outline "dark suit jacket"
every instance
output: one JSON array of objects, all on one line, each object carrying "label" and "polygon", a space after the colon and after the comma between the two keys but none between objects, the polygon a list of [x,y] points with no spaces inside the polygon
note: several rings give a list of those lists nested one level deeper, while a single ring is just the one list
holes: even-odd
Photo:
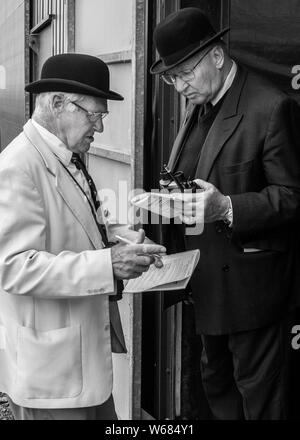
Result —
[{"label": "dark suit jacket", "polygon": [[[253,329],[267,324],[281,317],[290,299],[293,268],[295,260],[295,225],[299,221],[300,201],[300,112],[296,103],[263,79],[239,67],[238,72],[210,131],[203,147],[195,178],[200,178],[212,183],[224,194],[231,197],[233,208],[233,229],[228,228],[223,222],[206,224],[203,234],[185,236],[186,249],[200,248],[201,258],[191,282],[195,305],[197,331],[206,334],[223,334]],[[172,169],[179,156],[193,109],[178,136],[171,154],[169,165]],[[244,248],[257,248],[264,252],[245,253]]]}]

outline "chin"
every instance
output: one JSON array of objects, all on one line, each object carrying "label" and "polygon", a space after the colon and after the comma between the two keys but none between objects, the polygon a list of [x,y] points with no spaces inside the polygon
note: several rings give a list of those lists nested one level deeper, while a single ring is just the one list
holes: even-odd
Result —
[{"label": "chin", "polygon": [[91,146],[92,145],[89,145],[85,148],[80,149],[83,150],[80,152],[84,154],[88,152]]},{"label": "chin", "polygon": [[88,151],[90,149],[92,142],[87,142],[89,143],[81,144],[79,148],[80,148],[81,152],[84,153]]},{"label": "chin", "polygon": [[206,102],[205,98],[201,97],[194,97],[196,98],[192,98],[189,100],[192,104],[197,105],[201,105],[205,103]]}]

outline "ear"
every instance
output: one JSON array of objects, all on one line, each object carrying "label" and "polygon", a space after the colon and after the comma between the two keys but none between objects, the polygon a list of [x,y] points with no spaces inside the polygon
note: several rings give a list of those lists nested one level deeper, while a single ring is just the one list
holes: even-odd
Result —
[{"label": "ear", "polygon": [[59,94],[56,94],[52,96],[50,104],[51,108],[51,109],[56,115],[60,115],[62,112],[64,108],[65,104],[65,100],[63,95]]},{"label": "ear", "polygon": [[218,70],[221,70],[224,65],[225,61],[225,55],[224,50],[221,45],[216,45],[218,46],[215,46],[212,52],[213,60],[214,58],[215,65]]}]

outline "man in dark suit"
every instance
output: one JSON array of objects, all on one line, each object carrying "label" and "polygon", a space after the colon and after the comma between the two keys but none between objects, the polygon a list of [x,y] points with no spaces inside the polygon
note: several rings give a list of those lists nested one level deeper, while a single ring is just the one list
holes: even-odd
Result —
[{"label": "man in dark suit", "polygon": [[186,176],[195,179],[201,190],[194,194],[182,194],[185,205],[183,221],[187,225],[200,221],[203,213],[205,226],[202,234],[194,234],[191,228],[185,238],[186,249],[200,248],[200,262],[191,280],[197,334],[201,334],[203,347],[201,359],[202,382],[214,417],[221,419],[286,419],[286,359],[283,339],[287,334],[284,325],[289,305],[295,252],[294,229],[299,218],[300,198],[300,149],[299,145],[300,113],[296,103],[263,79],[248,71],[231,59],[221,38],[229,29],[216,33],[205,15],[198,8],[185,8],[167,17],[155,30],[154,39],[160,58],[151,68],[152,74],[159,74],[189,101],[186,118],[175,142],[168,165],[173,172],[183,171]]}]

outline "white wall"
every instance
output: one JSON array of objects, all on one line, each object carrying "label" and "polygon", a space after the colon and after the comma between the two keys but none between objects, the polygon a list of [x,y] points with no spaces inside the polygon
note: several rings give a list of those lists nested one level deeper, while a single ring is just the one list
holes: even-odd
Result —
[{"label": "white wall", "polygon": [[[97,55],[105,53],[118,52],[122,50],[131,50],[132,46],[132,10],[133,0],[76,0],[76,15],[77,19],[76,34],[76,51],[84,53],[89,53],[93,55]],[[80,26],[80,22],[86,24],[86,26]]]},{"label": "white wall", "polygon": [[133,92],[132,87],[132,70],[131,63],[127,63],[122,65],[118,64],[109,66],[111,81],[111,89],[119,93],[124,97],[124,101],[108,101],[108,108],[110,113],[107,119],[104,120],[105,130],[101,136],[96,137],[96,144],[107,146],[113,146],[114,149],[130,153],[131,149],[132,137],[131,115],[132,111],[132,96]]}]

